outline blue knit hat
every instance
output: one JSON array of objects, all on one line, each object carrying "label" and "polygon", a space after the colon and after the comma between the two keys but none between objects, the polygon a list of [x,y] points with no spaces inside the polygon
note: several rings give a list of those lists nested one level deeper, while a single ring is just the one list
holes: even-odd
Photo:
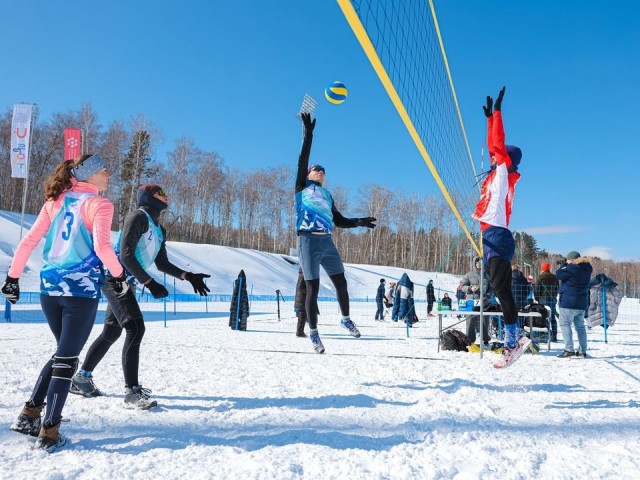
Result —
[{"label": "blue knit hat", "polygon": [[105,163],[99,155],[92,155],[85,160],[80,164],[76,166],[71,170],[75,178],[79,181],[85,181],[92,176],[97,173],[101,170],[106,168]]},{"label": "blue knit hat", "polygon": [[506,149],[511,159],[513,167],[517,169],[522,157],[522,153],[520,148],[516,146],[510,145],[506,145]]}]

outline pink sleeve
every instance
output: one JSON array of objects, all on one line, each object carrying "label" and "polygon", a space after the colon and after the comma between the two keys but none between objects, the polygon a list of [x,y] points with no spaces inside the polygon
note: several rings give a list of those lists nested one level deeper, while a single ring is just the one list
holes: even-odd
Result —
[{"label": "pink sleeve", "polygon": [[89,211],[92,212],[93,223],[92,228],[95,252],[106,268],[115,276],[120,276],[124,271],[113,249],[110,238],[111,230],[111,226],[114,210],[113,204],[109,200],[100,197],[96,197],[89,207]]},{"label": "pink sleeve", "polygon": [[18,278],[21,276],[31,254],[38,244],[48,231],[51,224],[51,210],[54,206],[54,202],[48,201],[43,206],[36,220],[30,229],[20,242],[15,253],[7,276]]}]

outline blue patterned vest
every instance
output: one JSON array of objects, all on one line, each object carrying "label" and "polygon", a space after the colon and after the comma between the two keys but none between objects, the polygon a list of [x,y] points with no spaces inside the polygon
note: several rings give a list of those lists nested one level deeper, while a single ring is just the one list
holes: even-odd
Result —
[{"label": "blue patterned vest", "polygon": [[61,209],[53,220],[50,229],[45,237],[44,258],[43,267],[40,273],[41,285],[41,294],[51,296],[66,296],[90,298],[100,298],[100,287],[104,282],[104,274],[101,262],[95,253],[92,233],[86,227],[81,215],[81,207],[84,202],[97,195],[90,193],[78,193],[67,190]]},{"label": "blue patterned vest", "polygon": [[333,216],[332,211],[333,203],[333,199],[329,191],[323,187],[313,182],[307,180],[304,189],[295,194],[295,206],[297,218],[296,225],[296,231],[311,232],[322,232],[331,234],[333,229]]}]

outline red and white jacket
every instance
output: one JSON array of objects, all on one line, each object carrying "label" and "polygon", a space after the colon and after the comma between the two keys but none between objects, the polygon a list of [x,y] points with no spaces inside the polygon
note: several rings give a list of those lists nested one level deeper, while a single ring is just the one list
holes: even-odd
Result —
[{"label": "red and white jacket", "polygon": [[492,117],[488,118],[487,142],[491,161],[491,169],[482,184],[480,201],[476,204],[476,209],[472,217],[481,222],[481,231],[485,230],[490,226],[508,228],[511,214],[516,182],[517,183],[520,177],[507,151],[501,111],[494,111]]}]

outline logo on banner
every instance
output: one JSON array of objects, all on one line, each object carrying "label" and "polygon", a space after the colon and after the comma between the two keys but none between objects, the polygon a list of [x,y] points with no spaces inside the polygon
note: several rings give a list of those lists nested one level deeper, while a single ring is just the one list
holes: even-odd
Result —
[{"label": "logo on banner", "polygon": [[29,104],[15,104],[13,110],[11,136],[11,146],[10,157],[11,169],[13,178],[28,178],[29,154],[31,127],[31,121],[33,105]]},{"label": "logo on banner", "polygon": [[69,160],[78,157],[81,153],[81,129],[64,129],[64,159]]}]

